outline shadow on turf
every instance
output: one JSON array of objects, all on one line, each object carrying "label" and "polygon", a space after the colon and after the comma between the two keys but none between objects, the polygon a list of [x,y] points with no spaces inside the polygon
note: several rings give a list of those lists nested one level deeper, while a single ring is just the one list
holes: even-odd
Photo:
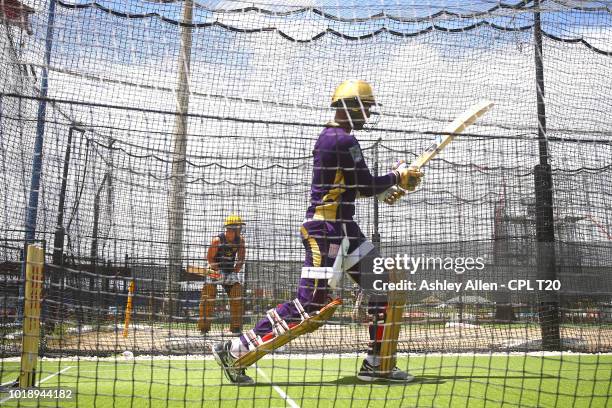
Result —
[{"label": "shadow on turf", "polygon": [[283,386],[300,386],[304,387],[313,386],[319,387],[326,386],[351,385],[363,385],[368,384],[394,386],[403,386],[415,384],[443,384],[450,380],[492,379],[535,379],[556,378],[555,376],[545,375],[522,375],[510,376],[470,375],[439,376],[427,375],[422,375],[415,378],[412,382],[406,383],[378,382],[365,382],[360,380],[355,376],[345,377],[330,381],[307,382],[303,381],[287,382],[257,383],[252,386],[259,387],[263,386],[268,387],[272,385]]},{"label": "shadow on turf", "polygon": [[258,383],[252,385],[257,387],[264,386],[268,387],[272,385],[281,386],[322,387],[326,386],[335,387],[339,385],[365,385],[370,384],[374,385],[397,386],[404,386],[417,383],[426,384],[440,384],[446,381],[439,381],[434,378],[417,378],[413,381],[408,383],[386,382],[365,382],[360,380],[355,376],[349,376],[351,377],[346,377],[335,380],[322,382],[321,381],[315,382],[304,382],[300,381],[290,382],[284,381],[286,382]]}]

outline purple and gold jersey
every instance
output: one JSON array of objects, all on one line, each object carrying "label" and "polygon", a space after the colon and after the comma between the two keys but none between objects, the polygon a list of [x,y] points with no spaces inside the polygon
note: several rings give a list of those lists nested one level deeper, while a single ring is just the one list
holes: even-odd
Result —
[{"label": "purple and gold jersey", "polygon": [[237,234],[233,242],[227,240],[225,233],[223,232],[218,235],[220,242],[214,260],[219,266],[219,271],[224,274],[229,274],[234,272],[235,262],[236,256],[240,246],[241,236]]},{"label": "purple and gold jersey", "polygon": [[397,183],[395,173],[389,173],[383,176],[375,177],[371,174],[363,156],[359,143],[355,137],[341,128],[328,124],[318,138],[313,151],[313,173],[311,191],[311,202],[306,214],[307,219],[334,221],[339,220],[352,220],[355,212],[354,203],[358,192],[361,197],[368,197],[382,192]]}]

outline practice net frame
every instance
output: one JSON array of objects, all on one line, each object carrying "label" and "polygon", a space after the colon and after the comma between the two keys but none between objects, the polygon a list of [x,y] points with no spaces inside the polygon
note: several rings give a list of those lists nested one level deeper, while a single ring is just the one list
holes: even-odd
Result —
[{"label": "practice net frame", "polygon": [[[483,405],[536,406],[609,405],[612,340],[612,129],[610,119],[612,87],[612,4],[607,1],[426,1],[138,1],[100,0],[2,1],[0,80],[1,315],[0,374],[4,389],[0,401],[14,404],[220,406],[360,406]],[[246,330],[278,303],[294,298],[304,254],[299,231],[309,199],[313,146],[325,123],[334,116],[329,104],[334,87],[349,77],[368,80],[382,105],[373,131],[356,133],[371,171],[384,175],[397,159],[415,159],[457,114],[482,99],[493,100],[496,106],[427,166],[424,185],[392,207],[368,198],[356,201],[356,219],[367,237],[379,245],[382,254],[456,260],[449,268],[416,271],[413,281],[486,282],[498,287],[453,291],[438,287],[409,291],[398,346],[400,367],[417,376],[413,383],[393,387],[360,383],[354,378],[368,345],[366,296],[346,277],[336,294],[345,301],[325,327],[293,341],[249,371],[259,385],[248,389],[228,383],[209,353],[212,344],[231,338],[229,300],[219,285],[209,333],[199,331],[203,277],[195,272],[205,267],[211,239],[223,230],[223,218],[234,212],[245,220],[246,262],[238,276],[243,285],[242,324]],[[26,283],[26,243],[44,248],[40,328],[34,385],[74,389],[74,400],[10,398],[10,385],[23,368],[20,359],[28,336],[24,303],[33,299]],[[483,258],[484,269],[462,271],[457,258]],[[537,291],[536,279],[559,280],[560,290]],[[509,280],[528,280],[536,290],[509,290]]]}]

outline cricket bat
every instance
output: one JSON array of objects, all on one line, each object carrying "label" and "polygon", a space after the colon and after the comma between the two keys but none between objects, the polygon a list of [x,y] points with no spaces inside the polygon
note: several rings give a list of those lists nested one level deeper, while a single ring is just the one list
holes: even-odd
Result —
[{"label": "cricket bat", "polygon": [[192,265],[188,265],[186,271],[189,273],[195,274],[206,277],[207,276],[213,279],[218,279],[220,276],[220,274],[212,269],[205,267],[201,267]]},{"label": "cricket bat", "polygon": [[[408,166],[410,167],[419,170],[442,151],[445,147],[449,145],[457,135],[464,131],[468,127],[474,123],[492,107],[494,103],[487,100],[483,100],[463,112],[455,119],[443,129],[442,134],[436,136],[432,144]],[[387,202],[388,199],[399,190],[399,187],[395,186],[378,195],[379,200]],[[401,168],[407,164],[402,164]]]},{"label": "cricket bat", "polygon": [[429,162],[449,144],[453,141],[454,138],[487,112],[494,104],[488,100],[483,100],[463,112],[447,126],[443,129],[442,134],[436,136],[433,143],[418,157],[409,165],[413,168],[419,169]]}]

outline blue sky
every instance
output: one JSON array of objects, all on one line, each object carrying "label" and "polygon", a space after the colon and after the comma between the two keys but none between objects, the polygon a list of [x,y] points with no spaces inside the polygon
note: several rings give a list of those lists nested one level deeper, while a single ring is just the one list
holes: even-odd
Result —
[{"label": "blue sky", "polygon": [[[231,13],[211,12],[210,9],[232,10],[247,7],[255,4],[262,9],[277,12],[294,11],[306,5],[328,14],[342,18],[365,18],[382,12],[399,19],[417,19],[433,15],[444,10],[465,15],[493,9],[498,3],[494,1],[481,0],[468,2],[455,0],[441,1],[415,1],[397,0],[382,2],[378,0],[353,1],[299,0],[295,1],[287,0],[276,2],[272,0],[263,0],[259,2],[233,1],[197,1],[202,7],[196,8],[194,15],[194,24],[205,24],[217,21],[239,29],[257,29],[265,27],[276,27],[284,31],[284,26],[298,22],[303,25],[312,24],[312,30],[303,30],[303,35],[298,39],[305,40],[329,28],[351,36],[365,35],[383,27],[399,32],[409,34],[417,32],[431,26],[431,19],[420,22],[404,22],[391,18],[384,18],[360,22],[344,22],[331,19],[310,11],[284,16],[276,16],[257,12],[243,13]],[[592,11],[584,10],[570,10],[556,2],[548,1],[541,6],[546,12],[542,14],[543,28],[549,34],[566,39],[582,38],[586,33],[612,27],[612,2],[590,1],[575,2],[583,8],[599,8],[607,6],[607,10]],[[532,13],[511,11],[501,8],[488,15],[460,19],[443,15],[435,19],[436,26],[448,29],[461,29],[483,21],[512,30],[533,24]],[[170,3],[155,3],[144,1],[99,0],[95,2],[102,7],[121,13],[133,15],[156,14],[173,21],[180,21],[182,2]],[[84,6],[93,4],[92,0],[65,0],[65,4],[72,4]],[[173,26],[151,16],[149,26]],[[504,3],[512,5],[520,3],[515,0]],[[62,7],[64,14],[69,11]]]}]

